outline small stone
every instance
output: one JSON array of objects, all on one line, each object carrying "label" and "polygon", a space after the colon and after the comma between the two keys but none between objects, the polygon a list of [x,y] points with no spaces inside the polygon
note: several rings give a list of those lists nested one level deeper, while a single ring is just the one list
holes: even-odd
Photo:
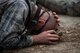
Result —
[{"label": "small stone", "polygon": [[32,52],[34,49],[35,48],[31,48]]},{"label": "small stone", "polygon": [[71,33],[68,31],[66,31],[66,33]]}]

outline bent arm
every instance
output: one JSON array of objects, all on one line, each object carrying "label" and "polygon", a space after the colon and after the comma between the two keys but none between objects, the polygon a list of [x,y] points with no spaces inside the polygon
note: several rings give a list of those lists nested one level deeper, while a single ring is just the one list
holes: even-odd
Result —
[{"label": "bent arm", "polygon": [[30,46],[32,44],[32,40],[31,36],[30,36],[26,34],[27,35],[22,35],[17,32],[22,31],[23,31],[25,27],[24,24],[26,18],[28,14],[29,9],[27,5],[23,4],[21,3],[23,2],[15,2],[9,6],[4,13],[1,19],[0,26],[0,46],[4,48],[5,49],[9,49],[20,48]]}]

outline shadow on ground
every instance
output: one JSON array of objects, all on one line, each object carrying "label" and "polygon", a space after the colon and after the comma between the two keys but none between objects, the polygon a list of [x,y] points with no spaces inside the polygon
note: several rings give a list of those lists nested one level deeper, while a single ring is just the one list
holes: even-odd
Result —
[{"label": "shadow on ground", "polygon": [[10,51],[4,51],[4,53],[80,53],[80,17],[74,17],[66,16],[62,15],[64,16],[60,15],[61,24],[61,28],[60,28],[63,33],[63,36],[61,38],[61,42],[60,40],[57,44],[53,45],[38,45],[27,48],[21,49]]}]

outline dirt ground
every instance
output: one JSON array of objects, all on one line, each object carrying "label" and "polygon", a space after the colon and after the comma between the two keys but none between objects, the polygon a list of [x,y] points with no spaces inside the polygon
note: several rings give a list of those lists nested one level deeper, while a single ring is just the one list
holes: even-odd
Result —
[{"label": "dirt ground", "polygon": [[61,37],[61,41],[58,42],[54,45],[37,45],[26,48],[22,49],[12,50],[8,51],[4,51],[4,53],[80,53],[80,17],[73,17],[61,15],[60,14],[61,26],[60,28],[63,33],[63,36]]}]

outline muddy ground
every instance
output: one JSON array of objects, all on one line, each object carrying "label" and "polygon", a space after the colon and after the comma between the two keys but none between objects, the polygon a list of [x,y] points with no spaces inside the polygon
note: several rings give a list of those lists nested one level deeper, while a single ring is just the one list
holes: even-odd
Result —
[{"label": "muddy ground", "polygon": [[8,51],[4,51],[4,53],[80,53],[80,17],[72,17],[68,16],[60,15],[61,24],[61,28],[60,28],[63,33],[63,36],[61,37],[61,41],[58,42],[54,45],[37,45],[26,48],[22,49],[12,50]]}]

